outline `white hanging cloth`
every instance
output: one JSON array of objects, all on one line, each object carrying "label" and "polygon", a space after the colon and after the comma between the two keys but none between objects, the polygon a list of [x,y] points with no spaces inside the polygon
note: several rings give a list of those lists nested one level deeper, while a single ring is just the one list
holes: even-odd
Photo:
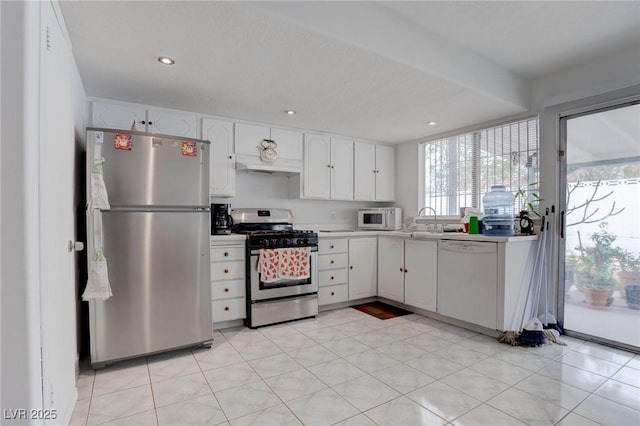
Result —
[{"label": "white hanging cloth", "polygon": [[108,195],[103,175],[104,175],[104,158],[100,158],[99,160],[94,160],[91,172],[91,178],[90,182],[91,188],[91,198],[89,202],[88,209],[91,210],[95,209],[106,210],[110,209],[110,205],[108,199]]},{"label": "white hanging cloth", "polygon": [[[86,301],[94,299],[105,300],[113,296],[108,276],[107,260],[103,254],[102,245],[102,220],[100,210],[94,210],[89,212],[90,220],[94,220],[94,251],[89,262],[89,271],[87,284],[85,290],[82,295],[82,299]],[[96,228],[99,232],[95,232]]]},{"label": "white hanging cloth", "polygon": [[93,234],[87,236],[93,240],[93,252],[89,261],[89,266],[88,281],[82,296],[83,301],[94,300],[105,300],[113,296],[108,276],[108,271],[107,260],[104,255],[103,250],[103,236],[102,217],[101,210],[106,210],[110,209],[107,190],[104,180],[104,165],[105,161],[102,157],[102,139],[103,135],[100,131],[96,136],[93,155],[93,162],[91,170],[90,183],[90,198],[87,208],[87,219],[93,223]]}]

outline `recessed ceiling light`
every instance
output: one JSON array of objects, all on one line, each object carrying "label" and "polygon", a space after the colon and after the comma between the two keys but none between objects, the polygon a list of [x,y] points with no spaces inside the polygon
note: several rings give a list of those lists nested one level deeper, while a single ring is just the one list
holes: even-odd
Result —
[{"label": "recessed ceiling light", "polygon": [[296,114],[296,111],[292,110],[286,110],[285,112],[287,113],[285,114],[292,115]]},{"label": "recessed ceiling light", "polygon": [[430,121],[426,123],[427,125],[432,126],[436,125],[438,123],[434,121]]},{"label": "recessed ceiling light", "polygon": [[175,60],[172,59],[168,57],[166,57],[160,56],[162,57],[158,57],[158,61],[163,64],[167,65],[171,65],[175,64]]}]

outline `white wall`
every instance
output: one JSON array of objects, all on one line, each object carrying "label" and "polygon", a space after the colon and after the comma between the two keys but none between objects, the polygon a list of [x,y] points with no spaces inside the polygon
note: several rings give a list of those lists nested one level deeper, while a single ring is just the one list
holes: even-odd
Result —
[{"label": "white wall", "polygon": [[37,154],[39,139],[37,119],[39,112],[38,95],[39,79],[38,69],[39,59],[39,4],[35,2],[0,2],[1,13],[2,101],[1,187],[2,205],[1,228],[2,280],[3,284],[1,298],[3,320],[1,338],[4,350],[2,354],[2,395],[1,408],[37,408],[42,406],[42,390],[40,382],[40,326],[38,241],[38,185]]},{"label": "white wall", "polygon": [[[64,299],[50,319],[42,309],[42,286],[46,279],[41,279],[42,267],[40,251],[43,242],[39,225],[50,210],[39,202],[40,159],[39,150],[42,142],[40,132],[41,66],[41,21],[52,6],[49,2],[0,2],[2,71],[0,92],[2,108],[0,187],[1,206],[0,227],[2,237],[0,247],[1,276],[2,284],[0,302],[2,307],[1,340],[3,349],[1,363],[1,409],[43,409],[42,360],[57,374],[47,375],[57,386],[53,406],[47,401],[47,408],[58,408],[58,419],[52,423],[67,423],[76,398],[75,381],[73,367],[75,359],[75,329],[72,315],[57,315],[55,312],[74,312],[74,300],[70,297]],[[64,101],[80,108],[74,117],[65,115],[63,124],[71,128],[71,120],[75,120],[76,130],[83,127],[85,96],[77,69],[72,61],[70,78],[73,90]],[[64,339],[50,339],[49,344],[54,357],[40,356],[43,341],[42,326],[54,324],[64,333]],[[1,424],[11,424],[10,420],[3,418]],[[60,368],[58,361],[64,363],[64,369]],[[65,137],[70,145],[74,141]],[[34,423],[22,420],[18,423]]]},{"label": "white wall", "polygon": [[237,175],[237,183],[236,192],[237,196],[229,198],[211,198],[211,203],[230,203],[233,208],[282,208],[292,210],[296,229],[325,229],[329,230],[340,229],[354,229],[357,225],[357,209],[365,207],[390,205],[394,203],[380,203],[345,201],[321,200],[306,200],[290,198],[288,193],[289,187],[288,177],[283,174],[266,175],[239,171]]},{"label": "white wall", "polygon": [[396,163],[395,168],[396,172],[395,183],[397,205],[402,208],[403,212],[404,222],[409,217],[415,217],[420,207],[420,195],[419,146],[418,142],[408,142],[397,146],[395,152],[395,157]]}]

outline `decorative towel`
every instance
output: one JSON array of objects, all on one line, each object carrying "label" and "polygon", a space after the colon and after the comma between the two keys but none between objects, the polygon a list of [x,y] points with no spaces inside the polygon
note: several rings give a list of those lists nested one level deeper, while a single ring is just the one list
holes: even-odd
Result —
[{"label": "decorative towel", "polygon": [[85,301],[93,299],[105,300],[109,298],[113,295],[112,293],[108,276],[107,261],[100,249],[96,249],[93,256],[90,264],[88,281],[84,292],[81,298]]},{"label": "decorative towel", "polygon": [[110,209],[110,204],[109,204],[107,191],[103,176],[104,168],[103,170],[104,157],[99,160],[94,161],[91,171],[91,195],[88,208],[90,210],[95,209],[106,210]]},{"label": "decorative towel", "polygon": [[260,249],[259,253],[258,266],[258,271],[261,275],[261,281],[267,283],[273,282],[278,280],[278,267],[279,263],[280,255],[279,249]]},{"label": "decorative towel", "polygon": [[310,278],[310,272],[309,255],[310,251],[309,247],[298,247],[296,248],[264,249],[260,249],[258,263],[258,271],[261,275],[261,281],[267,283],[283,280],[301,280]]},{"label": "decorative towel", "polygon": [[82,299],[86,301],[93,299],[105,300],[113,296],[108,276],[107,261],[102,251],[103,243],[102,214],[100,210],[95,209],[87,212],[87,220],[93,222],[93,230],[92,235],[88,235],[88,240],[93,242],[93,255],[89,261],[89,274],[85,290],[82,295]]},{"label": "decorative towel", "polygon": [[300,280],[310,278],[310,268],[309,261],[310,247],[296,247],[294,248],[285,248],[279,249],[280,255],[278,273],[279,279]]}]

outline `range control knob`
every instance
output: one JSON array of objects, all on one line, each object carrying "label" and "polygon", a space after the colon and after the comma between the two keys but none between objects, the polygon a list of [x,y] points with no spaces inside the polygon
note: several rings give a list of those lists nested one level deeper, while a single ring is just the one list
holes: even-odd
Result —
[{"label": "range control knob", "polygon": [[289,240],[291,239],[285,238],[282,240],[282,244],[285,245],[290,245],[291,241]]}]

